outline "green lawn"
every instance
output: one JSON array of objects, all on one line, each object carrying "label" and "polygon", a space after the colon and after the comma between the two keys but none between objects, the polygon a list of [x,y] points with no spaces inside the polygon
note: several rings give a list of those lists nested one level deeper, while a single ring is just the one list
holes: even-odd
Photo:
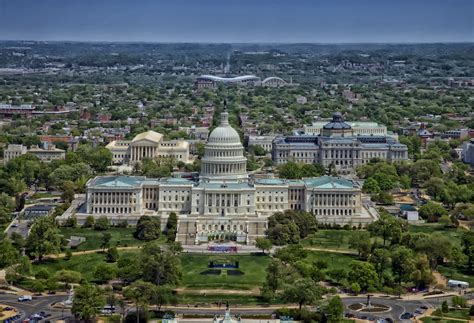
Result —
[{"label": "green lawn", "polygon": [[338,269],[344,269],[349,270],[350,263],[354,260],[357,260],[358,257],[345,254],[335,253],[320,251],[309,251],[307,259],[310,261],[319,260],[317,259],[325,260],[328,264],[327,270]]},{"label": "green lawn", "polygon": [[[143,241],[138,240],[133,236],[134,228],[124,228],[112,227],[105,231],[98,231],[88,228],[87,229],[81,228],[72,228],[64,227],[60,229],[63,236],[68,239],[72,236],[78,236],[85,237],[86,241],[74,250],[78,251],[87,250],[101,249],[101,238],[104,232],[110,232],[112,236],[110,244],[112,246],[122,247],[138,245],[143,244]],[[165,241],[165,237],[161,237],[160,241]]]},{"label": "green lawn", "polygon": [[94,269],[97,265],[101,263],[105,263],[105,254],[101,253],[92,253],[90,254],[86,254],[74,256],[69,260],[61,259],[51,259],[46,261],[42,264],[38,264],[33,266],[33,275],[42,268],[47,269],[52,275],[56,272],[63,269],[71,270],[76,271],[81,273],[83,277],[89,281],[93,281],[93,275]]},{"label": "green lawn", "polygon": [[346,250],[350,249],[349,245],[354,231],[350,230],[318,230],[318,232],[312,234],[303,240],[302,243],[304,246],[320,248],[337,249],[341,249]]},{"label": "green lawn", "polygon": [[[183,275],[183,286],[195,288],[212,288],[235,289],[250,289],[254,287],[260,287],[265,280],[266,274],[266,269],[270,260],[269,256],[249,255],[209,255],[181,254],[181,259]],[[202,275],[201,273],[208,269],[208,262],[217,260],[224,260],[232,262],[239,261],[239,269],[245,274],[240,276],[230,276],[226,274],[226,270],[222,270],[221,275]]]},{"label": "green lawn", "polygon": [[[428,317],[422,321],[425,322],[459,322],[461,321],[454,320],[450,320],[450,318],[454,319],[458,319],[464,320],[468,322],[470,318],[468,309],[461,309],[451,310],[447,313],[443,313],[441,314],[439,309],[432,314],[435,317]],[[443,319],[440,319],[441,316],[443,316]]]}]

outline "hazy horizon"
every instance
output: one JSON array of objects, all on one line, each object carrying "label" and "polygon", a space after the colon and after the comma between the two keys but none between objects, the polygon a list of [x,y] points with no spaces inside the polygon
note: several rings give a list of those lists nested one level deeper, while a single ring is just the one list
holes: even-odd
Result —
[{"label": "hazy horizon", "polygon": [[297,44],[301,43],[320,44],[353,44],[368,43],[391,44],[430,43],[469,43],[474,41],[474,2],[470,0],[434,1],[416,0],[380,1],[362,0],[358,1],[342,0],[318,2],[307,0],[286,1],[278,0],[211,0],[191,1],[181,0],[133,1],[129,0],[77,1],[43,0],[0,0],[0,40],[99,42],[186,43]]}]

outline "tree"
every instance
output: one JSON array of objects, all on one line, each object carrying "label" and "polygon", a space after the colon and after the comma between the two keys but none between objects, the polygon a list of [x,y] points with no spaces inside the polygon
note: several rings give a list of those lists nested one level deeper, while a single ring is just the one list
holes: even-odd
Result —
[{"label": "tree", "polygon": [[444,215],[447,215],[448,213],[445,208],[441,205],[430,201],[419,208],[419,212],[420,216],[424,219],[426,219],[430,222],[437,222],[440,217]]},{"label": "tree", "polygon": [[441,309],[443,313],[448,313],[449,311],[449,306],[447,301],[443,301],[442,304]]},{"label": "tree", "polygon": [[263,254],[267,250],[269,251],[272,247],[272,242],[268,239],[258,237],[260,238],[256,238],[256,248],[261,249]]},{"label": "tree", "polygon": [[110,232],[104,232],[101,237],[101,244],[100,246],[102,250],[103,251],[110,246],[110,243],[112,236]]},{"label": "tree", "polygon": [[140,240],[147,241],[155,240],[159,238],[161,234],[161,228],[160,219],[157,217],[141,216],[138,221],[135,232],[135,237]]},{"label": "tree", "polygon": [[64,270],[62,270],[58,271],[54,276],[56,280],[62,282],[66,284],[66,288],[68,288],[69,284],[78,283],[82,280],[82,276],[81,273],[75,271],[62,269]]},{"label": "tree", "polygon": [[356,282],[355,282],[351,284],[350,289],[353,290],[351,291],[357,295],[359,292],[360,294],[361,289],[360,285]]},{"label": "tree", "polygon": [[279,259],[283,262],[289,264],[294,264],[296,261],[304,259],[307,255],[307,250],[305,250],[300,244],[296,244],[294,245],[290,245],[286,247],[278,249],[275,253],[275,257]]},{"label": "tree", "polygon": [[183,252],[183,248],[181,242],[177,241],[169,241],[166,243],[167,249],[171,254],[172,254],[176,256]]},{"label": "tree", "polygon": [[85,220],[85,222],[84,222],[82,227],[85,228],[89,228],[93,227],[95,222],[95,218],[91,215],[92,216],[87,216]]},{"label": "tree", "polygon": [[360,261],[353,261],[350,266],[350,269],[348,277],[350,283],[358,283],[362,290],[366,290],[370,287],[377,287],[379,280],[379,278],[375,269],[373,265],[369,263]]},{"label": "tree", "polygon": [[399,219],[395,218],[382,209],[380,209],[380,216],[378,220],[370,224],[367,228],[370,232],[383,238],[383,245],[385,246],[387,240],[394,238],[396,233],[400,233],[406,230],[406,225]]},{"label": "tree", "polygon": [[328,322],[338,322],[342,319],[344,312],[344,306],[340,297],[336,295],[336,296],[332,297],[329,302],[325,309],[325,314],[327,318],[328,316]]},{"label": "tree", "polygon": [[98,218],[93,225],[94,230],[100,231],[104,231],[108,229],[110,226],[110,224],[108,219],[106,216],[102,216]]},{"label": "tree", "polygon": [[101,283],[106,282],[114,278],[116,274],[116,270],[110,265],[103,263],[99,263],[96,267],[94,271],[93,276],[96,281]]},{"label": "tree", "polygon": [[357,232],[353,232],[350,243],[350,248],[355,248],[358,252],[359,257],[361,257],[365,259],[367,259],[371,249],[371,243],[370,236],[369,232],[365,231],[355,231]]},{"label": "tree", "polygon": [[453,296],[451,301],[453,306],[456,307],[466,308],[467,306],[467,301],[465,297],[459,296]]},{"label": "tree", "polygon": [[56,254],[59,253],[61,244],[61,237],[58,229],[53,219],[49,217],[41,217],[36,219],[31,227],[30,233],[27,239],[27,252],[31,255],[37,257],[39,262],[42,262],[44,255],[54,253]]},{"label": "tree", "polygon": [[118,262],[116,261],[120,258],[119,257],[118,251],[116,247],[112,247],[107,250],[106,258],[107,262]]},{"label": "tree", "polygon": [[20,256],[18,251],[13,245],[10,239],[3,237],[0,241],[0,268],[4,268],[10,266],[16,262]]},{"label": "tree", "polygon": [[315,304],[317,300],[321,299],[323,292],[323,288],[315,283],[314,281],[308,278],[300,278],[293,283],[285,285],[283,291],[283,299],[288,302],[295,303],[299,304],[299,309],[301,310],[303,305],[311,305]]},{"label": "tree", "polygon": [[176,239],[177,228],[178,220],[177,216],[175,212],[171,212],[169,215],[166,226],[167,232],[167,240],[170,241],[175,241]]},{"label": "tree", "polygon": [[102,293],[102,292],[97,286],[89,284],[83,284],[76,288],[75,291],[72,308],[71,309],[72,314],[81,319],[87,321],[89,321],[97,315],[98,315],[105,304],[105,298]]},{"label": "tree", "polygon": [[74,199],[75,190],[75,186],[73,182],[71,181],[64,181],[62,185],[62,188],[63,192],[61,196],[63,200],[67,203],[69,203],[73,201]]},{"label": "tree", "polygon": [[363,187],[363,191],[366,193],[376,194],[380,193],[380,188],[378,182],[374,178],[370,177],[364,182]]},{"label": "tree", "polygon": [[409,249],[403,246],[396,246],[392,251],[391,257],[392,261],[392,272],[396,275],[397,279],[398,285],[401,286],[402,282],[408,280],[411,274],[415,268],[413,258],[414,260],[413,252]]},{"label": "tree", "polygon": [[136,307],[136,312],[137,322],[140,322],[139,315],[140,317],[140,311],[145,312],[147,311],[148,307],[152,301],[156,290],[156,286],[149,282],[137,281],[128,287],[124,289],[123,294],[126,298],[134,302]]},{"label": "tree", "polygon": [[159,244],[155,242],[146,243],[142,249],[140,259],[140,265],[142,269],[142,276],[144,281],[152,282],[156,285],[163,285],[167,284],[174,285],[178,284],[182,276],[179,258],[176,257],[169,251],[162,250]]},{"label": "tree", "polygon": [[382,248],[378,248],[374,250],[373,251],[368,259],[370,263],[372,263],[375,268],[380,279],[383,280],[384,278],[383,274],[386,269],[389,268],[390,264],[391,264],[390,251],[386,249]]}]

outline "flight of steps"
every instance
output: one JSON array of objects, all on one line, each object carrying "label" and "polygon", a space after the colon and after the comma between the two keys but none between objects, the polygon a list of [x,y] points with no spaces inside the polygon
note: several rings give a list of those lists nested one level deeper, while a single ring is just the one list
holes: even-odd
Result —
[{"label": "flight of steps", "polygon": [[181,243],[181,244],[186,245],[193,245],[195,242],[196,230],[195,223],[192,221],[187,221],[179,220],[178,223],[178,228],[176,237],[176,241],[182,242]]}]

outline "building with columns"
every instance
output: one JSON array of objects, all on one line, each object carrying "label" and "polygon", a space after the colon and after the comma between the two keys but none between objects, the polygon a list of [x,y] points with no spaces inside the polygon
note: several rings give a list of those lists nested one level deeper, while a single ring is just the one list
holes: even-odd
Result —
[{"label": "building with columns", "polygon": [[293,161],[301,163],[318,163],[326,167],[333,165],[336,171],[341,174],[349,174],[354,172],[356,167],[367,163],[373,158],[379,158],[394,162],[408,160],[408,148],[391,137],[386,135],[378,135],[377,132],[369,134],[363,134],[354,131],[351,125],[345,122],[341,114],[336,111],[331,122],[325,124],[318,135],[299,135],[276,138],[273,143],[272,157],[275,164],[278,165]]},{"label": "building with columns", "polygon": [[228,123],[228,112],[223,112],[220,126],[214,129],[209,137],[201,163],[202,170],[199,180],[195,181],[182,178],[150,178],[135,176],[102,176],[89,180],[86,189],[86,201],[75,213],[80,224],[87,216],[92,215],[96,217],[105,216],[113,222],[125,220],[134,225],[141,215],[160,216],[163,226],[171,212],[178,214],[178,225],[177,240],[185,244],[196,244],[207,242],[210,237],[230,237],[240,243],[254,244],[256,238],[265,235],[268,217],[277,212],[281,212],[289,209],[302,210],[313,213],[318,221],[343,225],[364,225],[375,220],[376,214],[370,212],[363,207],[361,200],[361,189],[357,183],[343,178],[326,176],[299,180],[269,179],[255,179],[248,176],[243,148],[238,132]]},{"label": "building with columns", "polygon": [[184,140],[177,140],[165,141],[162,134],[161,134],[151,130],[137,135],[130,141],[122,140],[112,141],[105,147],[110,150],[112,154],[114,164],[128,164],[132,165],[138,163],[144,158],[172,158],[177,161],[181,161],[185,163],[190,163],[191,161],[189,150],[189,143]]}]

